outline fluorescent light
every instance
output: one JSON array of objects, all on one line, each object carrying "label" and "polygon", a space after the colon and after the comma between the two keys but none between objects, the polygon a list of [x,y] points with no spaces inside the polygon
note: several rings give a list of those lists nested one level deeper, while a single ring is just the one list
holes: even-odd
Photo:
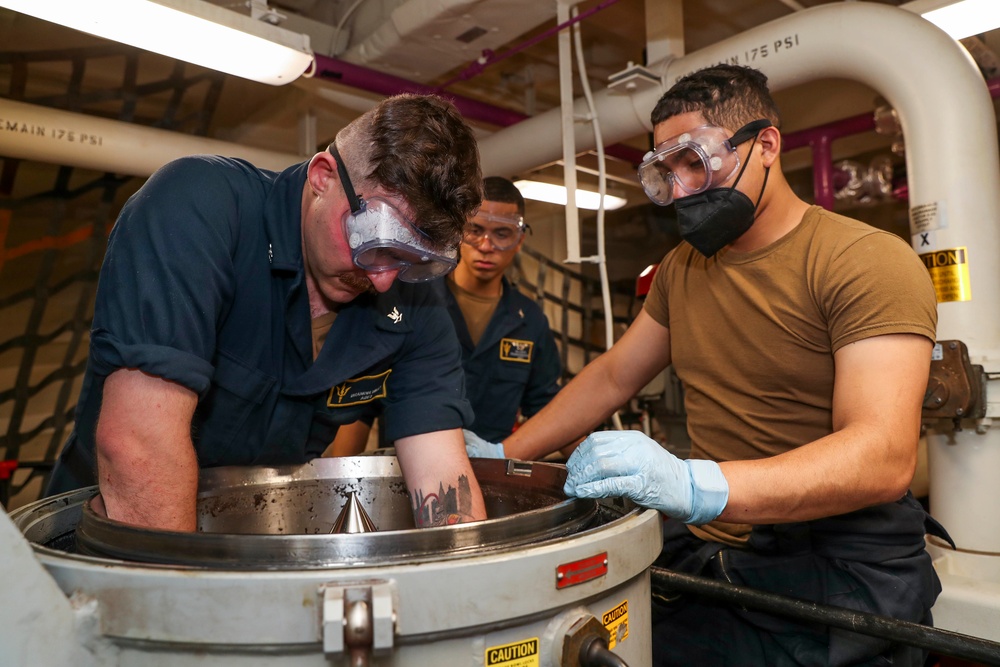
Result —
[{"label": "fluorescent light", "polygon": [[1000,28],[1000,3],[996,0],[915,0],[900,7],[919,14],[946,32],[956,40]]},{"label": "fluorescent light", "polygon": [[[566,206],[568,200],[566,188],[560,185],[528,180],[517,180],[514,184],[519,190],[524,198]],[[595,211],[599,208],[599,193],[577,188],[576,193],[576,207]],[[604,194],[604,210],[613,210],[626,206],[627,200],[620,197]]]},{"label": "fluorescent light", "polygon": [[273,85],[287,84],[297,78],[309,67],[313,59],[308,37],[200,0],[0,0],[0,6],[78,30],[223,72]]}]

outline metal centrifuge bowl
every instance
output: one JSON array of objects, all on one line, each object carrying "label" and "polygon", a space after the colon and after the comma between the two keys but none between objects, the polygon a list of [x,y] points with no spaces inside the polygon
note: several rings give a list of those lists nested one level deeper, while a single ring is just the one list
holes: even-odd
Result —
[{"label": "metal centrifuge bowl", "polygon": [[[564,466],[508,460],[472,459],[473,469],[484,495],[488,519],[482,522],[415,529],[409,497],[395,456],[362,456],[318,459],[303,465],[272,467],[225,467],[202,470],[198,498],[198,533],[150,530],[107,519],[93,510],[94,497],[85,501],[75,535],[80,553],[142,562],[233,569],[291,569],[391,564],[471,555],[541,542],[579,532],[595,522],[598,509],[595,501],[569,498],[561,492],[566,474]],[[345,514],[359,510],[374,532],[332,532]]]}]

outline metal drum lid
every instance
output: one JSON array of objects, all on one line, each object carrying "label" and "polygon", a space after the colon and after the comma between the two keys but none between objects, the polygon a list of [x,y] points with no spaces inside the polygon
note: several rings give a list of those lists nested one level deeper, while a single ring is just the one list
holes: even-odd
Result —
[{"label": "metal drum lid", "polygon": [[198,533],[147,530],[104,518],[92,509],[92,499],[85,504],[77,529],[77,545],[81,553],[154,563],[235,569],[288,569],[344,567],[437,560],[474,555],[554,539],[579,532],[598,520],[596,501],[568,498],[561,492],[567,471],[560,465],[489,459],[472,459],[473,469],[484,495],[488,519],[482,522],[415,529],[410,499],[395,456],[360,456],[318,459],[303,465],[271,467],[226,467],[201,470],[198,500]]}]

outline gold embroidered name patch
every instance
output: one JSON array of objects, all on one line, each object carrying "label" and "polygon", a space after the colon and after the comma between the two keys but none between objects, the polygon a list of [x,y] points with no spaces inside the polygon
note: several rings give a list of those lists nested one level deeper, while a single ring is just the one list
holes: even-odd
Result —
[{"label": "gold embroidered name patch", "polygon": [[503,338],[500,342],[500,359],[506,361],[512,361],[526,363],[530,363],[533,349],[533,342],[529,341],[507,338]]},{"label": "gold embroidered name patch", "polygon": [[387,395],[386,385],[388,376],[393,371],[390,369],[377,375],[360,377],[347,380],[331,388],[326,406],[333,408],[350,406],[367,403],[383,398]]}]

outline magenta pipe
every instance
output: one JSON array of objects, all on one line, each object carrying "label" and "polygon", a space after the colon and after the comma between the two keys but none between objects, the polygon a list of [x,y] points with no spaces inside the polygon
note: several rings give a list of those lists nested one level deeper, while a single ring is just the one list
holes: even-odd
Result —
[{"label": "magenta pipe", "polygon": [[[527,115],[447,92],[440,92],[434,88],[375,70],[352,64],[342,60],[315,54],[316,70],[313,76],[354,88],[387,96],[403,93],[426,94],[436,94],[448,98],[466,118],[503,127],[507,127],[527,119]],[[629,162],[636,166],[641,163],[644,151],[620,144],[606,147],[607,154]]]},{"label": "magenta pipe", "polygon": [[835,139],[868,131],[873,130],[875,126],[874,118],[872,113],[867,113],[784,135],[782,139],[782,151],[788,151],[810,145],[822,139],[829,141]]},{"label": "magenta pipe", "polygon": [[398,77],[322,55],[316,54],[316,71],[314,76],[355,88],[387,96],[403,93],[428,94],[438,94],[449,99],[466,118],[505,127],[512,125],[526,119],[526,115],[449,93],[441,93],[433,88]]},{"label": "magenta pipe", "polygon": [[875,126],[873,113],[867,113],[808,129],[783,135],[782,140],[782,151],[788,151],[807,146],[812,150],[814,197],[815,203],[828,210],[832,210],[834,204],[831,142],[836,139],[872,130]]},{"label": "magenta pipe", "polygon": [[575,24],[604,9],[618,2],[618,0],[605,0],[598,5],[579,14],[575,17],[517,45],[499,55],[495,54],[492,50],[484,50],[481,57],[471,63],[460,73],[440,86],[437,90],[442,90],[457,82],[470,79],[482,73],[486,67],[510,57],[556,34],[560,31]]},{"label": "magenta pipe", "polygon": [[[834,201],[832,183],[832,159],[831,142],[836,139],[873,130],[875,126],[874,115],[867,113],[808,129],[783,135],[782,151],[788,151],[807,146],[812,148],[814,193],[815,203],[831,211]],[[992,99],[1000,98],[1000,77],[985,81]]]}]

